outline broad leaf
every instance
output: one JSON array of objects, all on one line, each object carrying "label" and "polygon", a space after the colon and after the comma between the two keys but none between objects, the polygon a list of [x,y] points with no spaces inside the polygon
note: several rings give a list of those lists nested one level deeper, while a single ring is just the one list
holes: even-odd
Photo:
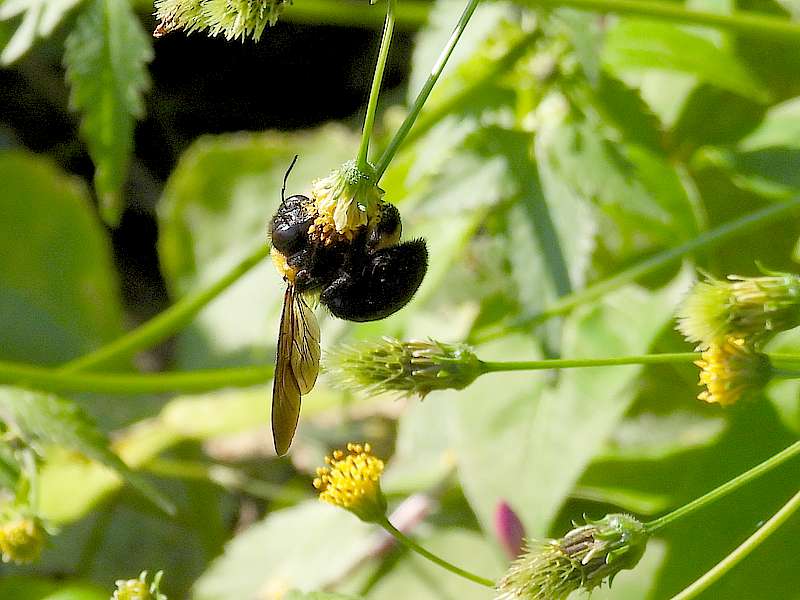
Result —
[{"label": "broad leaf", "polygon": [[[457,404],[458,419],[456,443],[460,477],[466,494],[485,528],[490,528],[495,505],[502,500],[508,502],[522,518],[530,535],[543,535],[582,472],[615,428],[635,397],[634,381],[642,369],[632,366],[572,370],[559,373],[557,385],[547,387],[547,373],[503,373],[484,376],[464,392],[447,399]],[[681,286],[674,285],[655,294],[629,287],[609,296],[598,304],[575,313],[565,323],[563,350],[565,356],[600,357],[644,353],[670,317]],[[509,340],[495,350],[501,358],[516,360],[532,355],[530,344],[511,344]]]},{"label": "broad leaf", "polygon": [[0,55],[0,64],[8,65],[14,62],[24,55],[40,38],[46,38],[50,36],[61,21],[73,8],[84,0],[3,0],[0,4],[0,21],[21,17],[21,21],[13,34],[4,46]]},{"label": "broad leaf", "polygon": [[133,134],[135,121],[144,115],[143,92],[150,86],[146,66],[153,56],[151,42],[126,0],[91,0],[67,39],[64,59],[71,88],[71,104],[73,109],[82,113],[81,131],[95,166],[95,188],[100,199],[103,217],[111,225],[116,225],[124,208],[121,189],[126,179],[133,148]]},{"label": "broad leaf", "polygon": [[603,52],[604,65],[616,73],[649,69],[664,70],[695,75],[702,81],[760,102],[767,102],[769,96],[752,73],[732,54],[720,49],[707,39],[669,24],[643,20],[625,19],[609,30]]},{"label": "broad leaf", "polygon": [[77,404],[56,396],[12,387],[0,386],[0,416],[13,433],[35,448],[46,457],[49,447],[56,446],[75,451],[112,469],[140,492],[163,510],[170,513],[174,510],[170,502],[142,477],[133,471],[115,454],[109,448],[107,439]]},{"label": "broad leaf", "polygon": [[85,188],[44,159],[19,152],[0,152],[0,163],[0,255],[0,356],[6,359],[48,363],[66,361],[89,351],[121,332],[122,315],[109,243],[105,232],[94,216]]},{"label": "broad leaf", "polygon": [[274,512],[229,543],[224,553],[195,584],[193,600],[227,600],[231,598],[254,598],[261,594],[278,594],[291,589],[310,590],[322,588],[338,581],[368,557],[370,550],[380,538],[376,538],[377,528],[364,523],[345,511],[314,500],[288,509]]}]

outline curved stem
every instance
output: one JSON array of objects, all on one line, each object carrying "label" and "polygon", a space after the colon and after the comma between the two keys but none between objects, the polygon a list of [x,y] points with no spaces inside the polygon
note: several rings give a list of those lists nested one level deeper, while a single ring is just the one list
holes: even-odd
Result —
[{"label": "curved stem", "polygon": [[739,11],[734,11],[728,14],[720,14],[688,9],[682,5],[669,2],[645,0],[523,0],[523,4],[534,8],[543,6],[568,7],[605,13],[631,14],[663,20],[711,27],[744,35],[783,39],[789,41],[800,42],[800,24],[787,19]]},{"label": "curved stem", "polygon": [[450,563],[427,550],[421,546],[394,526],[385,516],[379,524],[399,542],[408,548],[449,571],[473,582],[486,587],[495,588],[495,583],[491,580],[487,579],[460,568]]},{"label": "curved stem", "polygon": [[691,362],[700,357],[700,353],[694,352],[687,353],[668,353],[619,357],[603,358],[567,359],[549,359],[529,361],[481,361],[482,373],[534,370],[575,368],[643,364],[659,364]]},{"label": "curved stem", "polygon": [[381,43],[375,69],[362,132],[362,136],[357,158],[357,167],[362,173],[366,173],[370,170],[368,162],[368,152],[370,139],[372,134],[380,91],[393,33],[395,21],[395,10],[396,0],[387,0],[387,10]]},{"label": "curved stem", "polygon": [[800,490],[772,517],[744,542],[718,564],[681,592],[673,597],[672,600],[688,600],[696,597],[717,581],[763,542],[792,516],[800,507]]},{"label": "curved stem", "polygon": [[713,502],[764,474],[799,454],[800,454],[800,441],[794,443],[782,451],[742,474],[729,481],[708,493],[661,517],[644,524],[647,529],[651,534],[676,520],[680,519]]},{"label": "curved stem", "polygon": [[245,367],[182,372],[145,374],[137,373],[74,373],[22,364],[0,362],[0,384],[20,385],[50,392],[75,392],[113,394],[118,395],[175,392],[204,392],[229,387],[247,387],[268,382],[272,377],[274,369],[272,365],[260,367]]},{"label": "curved stem", "polygon": [[415,100],[410,111],[378,161],[376,167],[376,183],[378,183],[409,132],[420,113],[431,91],[442,72],[460,37],[466,27],[480,0],[469,0],[447,43],[440,54],[431,72]]},{"label": "curved stem", "polygon": [[629,268],[574,293],[561,298],[539,313],[507,323],[502,329],[488,332],[473,339],[473,343],[481,343],[503,336],[509,329],[532,326],[569,312],[578,306],[597,299],[608,293],[676,262],[686,256],[715,246],[737,236],[785,217],[789,214],[800,209],[800,197],[788,201],[774,204],[723,224],[701,234],[685,243],[658,253]]},{"label": "curved stem", "polygon": [[270,249],[269,244],[263,244],[256,249],[208,288],[197,293],[185,297],[149,321],[100,348],[65,364],[61,369],[65,373],[89,370],[98,366],[124,358],[128,358],[138,351],[152,346],[171,335],[188,323],[203,308],[262,260],[269,255]]}]

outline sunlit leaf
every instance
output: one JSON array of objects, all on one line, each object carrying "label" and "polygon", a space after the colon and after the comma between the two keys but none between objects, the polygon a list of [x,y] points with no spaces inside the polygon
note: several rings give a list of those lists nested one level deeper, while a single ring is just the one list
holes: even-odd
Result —
[{"label": "sunlit leaf", "polygon": [[38,39],[49,37],[68,13],[83,0],[4,0],[0,5],[0,21],[18,18],[21,19],[14,33],[4,46],[0,55],[0,64],[8,65],[19,59],[35,44]]}]

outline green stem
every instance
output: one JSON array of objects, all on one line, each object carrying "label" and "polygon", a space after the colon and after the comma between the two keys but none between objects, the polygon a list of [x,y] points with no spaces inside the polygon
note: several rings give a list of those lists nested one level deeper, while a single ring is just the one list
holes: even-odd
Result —
[{"label": "green stem", "polygon": [[375,69],[362,132],[362,136],[357,158],[357,168],[363,173],[367,173],[371,170],[368,161],[369,142],[372,134],[377,107],[386,64],[393,34],[395,19],[395,10],[396,0],[387,0],[387,10],[381,43]]},{"label": "green stem", "polygon": [[269,245],[263,243],[207,289],[185,297],[149,321],[102,347],[64,365],[61,370],[66,373],[90,370],[98,366],[131,356],[141,350],[152,346],[171,335],[190,322],[197,313],[267,256],[270,251]]},{"label": "green stem", "polygon": [[0,362],[0,384],[21,385],[44,391],[63,393],[80,392],[122,395],[135,394],[152,394],[172,392],[196,393],[215,390],[227,387],[246,387],[266,383],[272,378],[274,369],[272,365],[260,367],[245,367],[182,372],[145,374],[137,373],[75,373],[23,364]]},{"label": "green stem", "polygon": [[462,14],[449,39],[439,56],[422,88],[418,94],[409,113],[377,162],[376,171],[376,183],[378,182],[388,167],[391,161],[416,121],[431,91],[441,74],[461,35],[466,27],[480,0],[469,0]]},{"label": "green stem", "polygon": [[725,14],[719,14],[689,9],[681,5],[670,2],[641,0],[517,0],[522,4],[534,8],[543,6],[560,7],[567,7],[604,13],[636,15],[663,20],[711,27],[744,35],[764,37],[771,39],[781,39],[796,42],[800,41],[800,24],[789,20],[770,16],[738,11]]},{"label": "green stem", "polygon": [[473,582],[486,587],[495,588],[495,583],[491,580],[487,579],[460,568],[450,563],[422,547],[413,540],[398,529],[385,517],[378,523],[399,542],[408,548],[449,571]]},{"label": "green stem", "polygon": [[143,465],[142,470],[157,475],[165,477],[201,481],[210,481],[226,489],[241,491],[255,497],[267,500],[285,503],[295,503],[309,498],[309,494],[287,489],[283,486],[252,478],[239,470],[220,464],[209,464],[197,461],[156,458]]},{"label": "green stem", "polygon": [[800,198],[795,198],[790,201],[774,204],[723,224],[703,233],[683,244],[660,252],[617,274],[600,281],[582,290],[554,301],[550,306],[539,313],[518,319],[507,324],[500,330],[488,332],[474,338],[472,343],[482,343],[503,336],[509,329],[527,327],[539,324],[553,317],[567,313],[578,306],[597,299],[613,291],[680,260],[686,256],[715,246],[786,216],[800,208]]},{"label": "green stem", "polygon": [[789,369],[777,368],[773,366],[771,370],[771,374],[774,378],[785,379],[800,379],[800,371],[796,370]]},{"label": "green stem", "polygon": [[688,362],[693,361],[700,357],[700,353],[690,352],[688,353],[668,353],[607,358],[565,359],[551,359],[528,361],[506,361],[492,362],[481,361],[482,373],[493,373],[498,372],[573,368],[644,364],[662,364]]},{"label": "green stem", "polygon": [[[379,28],[384,21],[374,8],[362,1],[326,0],[303,0],[288,7],[282,16],[281,20],[317,25],[322,24],[354,27]],[[426,25],[431,8],[430,3],[412,0],[405,0],[396,8],[396,23],[398,28],[415,29]],[[152,0],[150,0],[150,7],[152,10]]]},{"label": "green stem", "polygon": [[692,513],[708,504],[713,502],[766,473],[790,459],[800,454],[800,441],[794,443],[782,451],[706,494],[659,518],[645,524],[648,532],[652,534],[667,525]]},{"label": "green stem", "polygon": [[800,507],[800,492],[797,492],[781,509],[744,542],[718,564],[681,592],[673,597],[672,600],[688,600],[696,597],[717,581],[763,542],[792,516]]}]

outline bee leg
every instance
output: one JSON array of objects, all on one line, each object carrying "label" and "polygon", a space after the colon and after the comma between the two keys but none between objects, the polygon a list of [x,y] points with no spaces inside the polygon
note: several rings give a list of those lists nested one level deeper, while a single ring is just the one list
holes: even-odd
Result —
[{"label": "bee leg", "polygon": [[428,254],[424,240],[419,239],[381,249],[369,254],[366,261],[355,271],[343,272],[321,291],[320,301],[338,318],[359,322],[382,319],[394,313],[409,302],[420,285],[426,272]]}]

